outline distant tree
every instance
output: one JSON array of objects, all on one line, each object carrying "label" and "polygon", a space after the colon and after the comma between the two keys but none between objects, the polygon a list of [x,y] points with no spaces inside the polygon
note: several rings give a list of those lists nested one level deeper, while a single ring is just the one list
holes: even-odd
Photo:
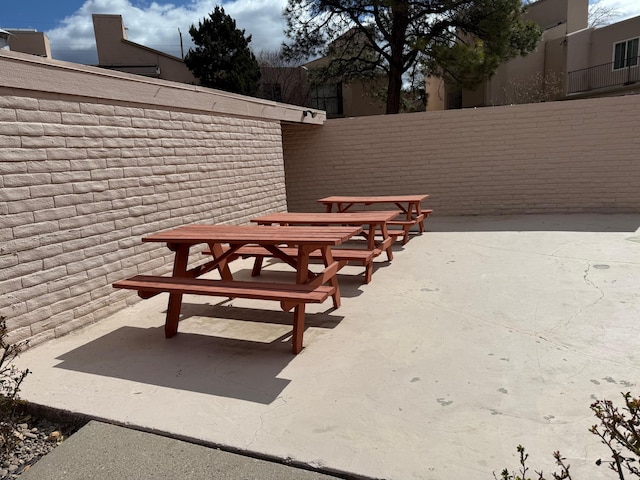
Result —
[{"label": "distant tree", "polygon": [[615,8],[604,5],[601,0],[597,0],[589,5],[588,14],[588,26],[596,28],[610,24],[616,17],[620,15],[620,11],[616,10]]},{"label": "distant tree", "polygon": [[196,27],[192,24],[189,31],[196,48],[190,49],[184,59],[186,65],[200,81],[203,86],[209,87],[246,95],[255,95],[259,87],[260,72],[257,60],[249,47],[251,36],[245,37],[245,31],[237,28],[235,20],[224,12],[222,7],[216,6],[214,11]]},{"label": "distant tree", "polygon": [[563,96],[564,89],[563,74],[559,73],[550,70],[546,72],[537,72],[524,76],[517,76],[511,79],[506,87],[503,87],[504,100],[504,104],[522,104],[548,102],[558,100]]},{"label": "distant tree", "polygon": [[401,104],[401,92],[407,75],[420,70],[444,77],[448,81],[471,89],[494,72],[501,63],[518,55],[524,55],[534,49],[541,35],[540,28],[532,22],[525,21],[521,15],[524,7],[521,0],[289,0],[284,12],[287,23],[286,35],[293,41],[283,47],[288,58],[314,57],[324,55],[332,58],[327,70],[345,79],[383,74],[387,76],[386,113],[399,113]]}]

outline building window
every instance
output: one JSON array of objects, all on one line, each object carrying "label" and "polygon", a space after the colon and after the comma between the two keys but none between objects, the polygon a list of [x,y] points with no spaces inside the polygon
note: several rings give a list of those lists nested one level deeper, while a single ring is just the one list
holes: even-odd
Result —
[{"label": "building window", "polygon": [[614,44],[614,70],[630,67],[638,65],[639,45],[639,38],[628,40]]},{"label": "building window", "polygon": [[311,95],[311,107],[326,111],[327,115],[333,117],[343,115],[342,86],[341,82],[336,84],[331,84],[321,85],[313,89]]}]

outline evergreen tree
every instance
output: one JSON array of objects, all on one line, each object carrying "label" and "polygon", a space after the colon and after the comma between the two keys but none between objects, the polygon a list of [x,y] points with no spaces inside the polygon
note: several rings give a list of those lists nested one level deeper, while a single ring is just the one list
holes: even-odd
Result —
[{"label": "evergreen tree", "polygon": [[531,52],[536,46],[541,34],[538,25],[523,20],[523,0],[289,0],[284,13],[287,23],[286,35],[293,41],[282,47],[289,58],[312,58],[318,55],[326,55],[332,60],[326,68],[329,76],[348,80],[352,78],[369,78],[380,73],[387,75],[387,113],[399,113],[402,87],[406,77],[421,78],[420,71],[439,76],[464,87],[471,89],[493,73],[501,63],[513,57]]},{"label": "evergreen tree", "polygon": [[224,12],[222,7],[216,6],[214,11],[196,27],[192,24],[189,31],[195,45],[195,49],[190,49],[184,59],[186,65],[200,81],[203,86],[209,87],[246,95],[255,95],[258,89],[260,77],[260,72],[258,62],[249,47],[251,36],[245,37],[245,31],[237,28],[235,20]]}]

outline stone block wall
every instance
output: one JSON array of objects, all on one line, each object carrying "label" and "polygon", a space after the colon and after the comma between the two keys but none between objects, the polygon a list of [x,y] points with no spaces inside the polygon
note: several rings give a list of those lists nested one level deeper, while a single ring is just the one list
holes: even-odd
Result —
[{"label": "stone block wall", "polygon": [[[60,91],[69,90],[68,94],[3,86],[12,79],[2,79],[0,91],[0,316],[6,316],[12,342],[29,338],[33,345],[106,317],[138,299],[134,292],[112,289],[112,282],[137,274],[167,274],[171,268],[174,255],[163,245],[141,243],[142,236],[188,223],[244,224],[257,215],[286,209],[281,130],[278,118],[260,118],[259,112],[271,106],[256,104],[257,115],[235,116],[191,108],[180,109],[174,105],[137,103],[128,91],[135,88],[140,92],[158,90],[158,82],[147,83],[131,76],[109,76],[109,81],[117,81],[117,88],[97,89],[95,98],[70,94],[76,87],[59,84]],[[185,89],[166,82],[159,87],[173,91],[177,104]],[[249,99],[223,97],[221,102],[251,103]],[[202,93],[202,105],[209,105],[210,91]],[[72,81],[80,74],[61,67]],[[12,63],[8,66],[21,72],[23,65]],[[37,65],[24,61],[24,67],[39,69]],[[101,76],[91,71],[87,81]],[[40,69],[51,68],[50,62]]]},{"label": "stone block wall", "polygon": [[367,195],[430,193],[428,204],[439,214],[457,215],[578,212],[640,212],[640,136],[640,95],[466,110],[326,120],[324,114],[305,116],[304,109],[215,91],[0,51],[0,316],[7,316],[11,341],[30,339],[33,345],[101,319],[137,300],[135,293],[112,289],[111,282],[139,273],[164,274],[170,271],[173,254],[162,245],[141,243],[142,236],[187,223],[204,222],[242,224],[259,215],[275,211],[321,211],[317,198],[339,194]]},{"label": "stone block wall", "polygon": [[328,120],[324,126],[287,125],[283,129],[288,204],[291,211],[322,211],[316,199],[330,195],[374,195],[416,193],[428,193],[432,196],[427,203],[437,214],[454,215],[597,212],[640,212],[640,102],[640,95],[511,106]]}]

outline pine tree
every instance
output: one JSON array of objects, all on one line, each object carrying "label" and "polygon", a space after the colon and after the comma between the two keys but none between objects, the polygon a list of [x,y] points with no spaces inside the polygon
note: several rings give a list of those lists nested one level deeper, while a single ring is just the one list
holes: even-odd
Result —
[{"label": "pine tree", "polygon": [[190,49],[184,59],[186,65],[200,81],[201,85],[209,87],[246,95],[255,95],[259,87],[260,72],[258,62],[249,47],[251,36],[245,37],[245,31],[237,28],[235,20],[224,12],[224,8],[216,6],[214,11],[196,27],[191,25],[189,32],[195,44],[195,48]]},{"label": "pine tree", "polygon": [[287,58],[312,58],[325,55],[330,61],[321,73],[325,76],[347,80],[383,74],[387,75],[387,113],[399,113],[403,84],[408,77],[421,79],[420,73],[441,76],[449,82],[471,89],[493,74],[501,62],[533,51],[541,35],[539,27],[522,16],[524,7],[520,0],[289,0],[283,14],[287,22],[286,35],[292,42],[283,46]]}]

